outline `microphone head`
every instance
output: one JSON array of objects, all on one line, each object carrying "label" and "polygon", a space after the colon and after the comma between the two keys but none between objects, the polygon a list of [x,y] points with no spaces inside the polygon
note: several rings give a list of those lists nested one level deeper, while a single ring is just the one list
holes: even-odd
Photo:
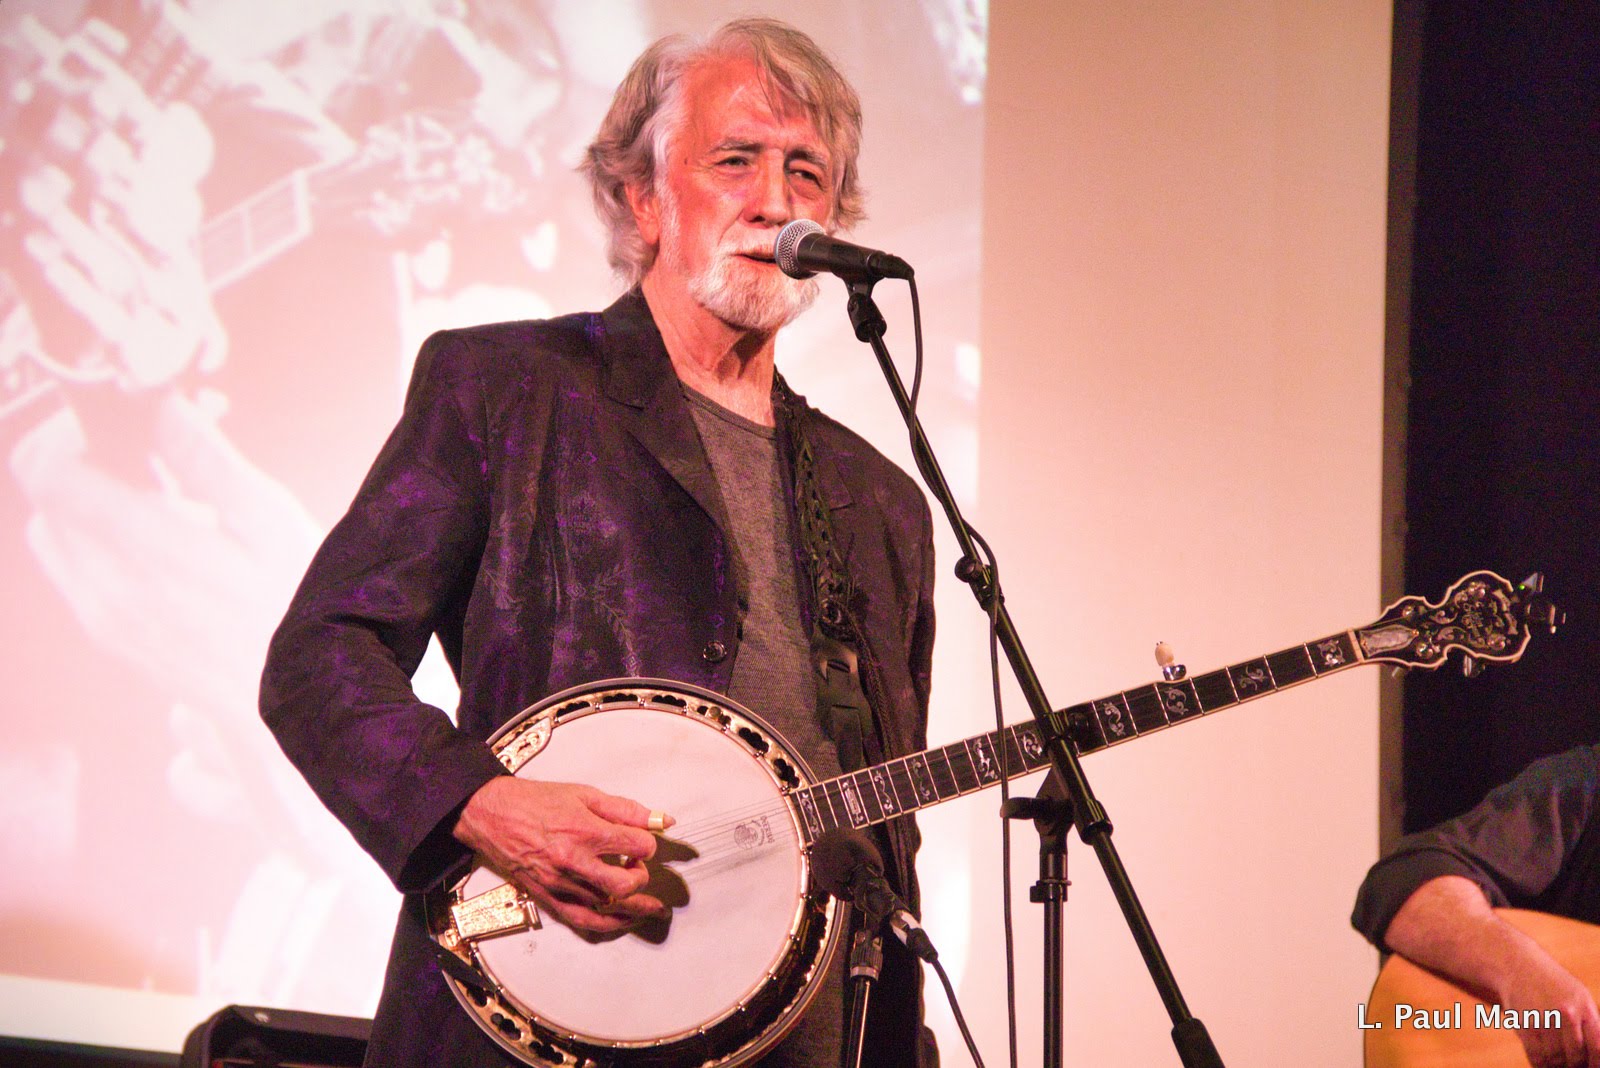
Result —
[{"label": "microphone head", "polygon": [[786,275],[800,280],[815,276],[816,272],[801,267],[798,262],[799,246],[802,239],[811,235],[824,233],[824,228],[811,219],[796,219],[782,227],[776,237],[774,247],[774,261]]},{"label": "microphone head", "polygon": [[811,859],[818,886],[833,896],[849,901],[852,897],[854,883],[864,866],[873,875],[883,875],[883,859],[875,845],[859,830],[842,828],[822,834],[811,847]]}]

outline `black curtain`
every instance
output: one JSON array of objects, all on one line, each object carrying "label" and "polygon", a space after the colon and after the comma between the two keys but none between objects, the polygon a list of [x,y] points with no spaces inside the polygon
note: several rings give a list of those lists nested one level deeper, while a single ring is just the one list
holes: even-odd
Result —
[{"label": "black curtain", "polygon": [[1451,671],[1412,674],[1405,683],[1402,719],[1402,781],[1407,832],[1460,812],[1536,756],[1600,739],[1600,386],[1600,3],[1518,1],[1499,4],[1429,3],[1420,20],[1416,101],[1414,242],[1411,251],[1405,560],[1407,588],[1433,597],[1463,572],[1487,566],[1515,580],[1539,569],[1555,602],[1568,611],[1569,623],[1556,636],[1538,635],[1523,660],[1470,681]]}]

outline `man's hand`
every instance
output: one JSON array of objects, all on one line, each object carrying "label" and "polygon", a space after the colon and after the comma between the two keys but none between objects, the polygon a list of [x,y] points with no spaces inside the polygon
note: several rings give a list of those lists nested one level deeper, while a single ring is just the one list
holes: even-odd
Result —
[{"label": "man's hand", "polygon": [[1489,993],[1501,1006],[1515,1012],[1557,1010],[1561,1013],[1561,1028],[1519,1029],[1519,1035],[1533,1068],[1600,1068],[1600,1012],[1587,988],[1533,940],[1495,915],[1481,889],[1467,878],[1451,875],[1434,878],[1417,889],[1395,915],[1383,937],[1392,950],[1465,986]]},{"label": "man's hand", "polygon": [[[656,838],[647,830],[652,812],[641,804],[582,785],[531,781],[504,775],[485,784],[469,799],[453,831],[455,837],[570,927],[596,933],[610,933],[626,929],[640,920],[667,915],[668,908],[657,898],[641,893],[650,878],[644,862],[655,854]],[[620,864],[605,860],[606,856],[623,858]]]},{"label": "man's hand", "polygon": [[1520,1017],[1523,1010],[1536,1010],[1541,1021],[1547,1009],[1560,1011],[1561,1028],[1519,1029],[1519,1036],[1534,1068],[1600,1068],[1600,1016],[1594,999],[1584,984],[1529,939],[1532,952],[1509,964],[1495,992],[1499,1003]]}]

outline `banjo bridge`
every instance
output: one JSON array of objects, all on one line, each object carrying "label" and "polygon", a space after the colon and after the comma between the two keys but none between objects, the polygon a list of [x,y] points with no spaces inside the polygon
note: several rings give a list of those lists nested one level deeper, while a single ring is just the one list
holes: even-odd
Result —
[{"label": "banjo bridge", "polygon": [[535,905],[510,883],[504,883],[494,889],[451,905],[452,932],[460,942],[469,942],[530,929],[539,929],[543,923]]}]

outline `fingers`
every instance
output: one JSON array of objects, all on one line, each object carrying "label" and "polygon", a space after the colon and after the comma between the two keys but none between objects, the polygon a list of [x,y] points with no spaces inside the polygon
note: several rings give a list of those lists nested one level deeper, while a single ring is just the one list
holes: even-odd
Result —
[{"label": "fingers", "polygon": [[649,859],[654,856],[656,841],[654,834],[663,831],[675,823],[672,817],[662,812],[650,809],[635,801],[591,789],[583,798],[590,811],[609,825],[609,834],[603,851],[625,856]]},{"label": "fingers", "polygon": [[641,892],[651,879],[644,861],[655,855],[656,839],[647,829],[653,813],[643,805],[582,785],[529,781],[505,776],[487,783],[467,804],[455,829],[456,837],[479,853],[482,859],[562,917],[583,930],[602,932],[665,913],[661,902]]},{"label": "fingers", "polygon": [[592,878],[576,874],[559,875],[546,880],[543,888],[554,896],[568,903],[577,904],[605,912],[644,915],[660,912],[664,906],[653,896],[643,893],[649,881],[649,872],[642,863],[634,862],[631,866],[603,865],[612,875]]},{"label": "fingers", "polygon": [[539,902],[562,922],[578,930],[599,934],[609,934],[629,929],[644,920],[658,918],[668,914],[667,907],[655,899],[644,895],[636,895],[602,910],[576,903],[552,898]]},{"label": "fingers", "polygon": [[651,829],[652,820],[663,825],[655,829],[664,829],[674,822],[670,816],[652,810],[633,800],[593,790],[584,798],[591,811],[609,821],[634,827]]},{"label": "fingers", "polygon": [[668,907],[654,896],[638,892],[648,880],[648,873],[641,862],[633,861],[630,865],[613,867],[613,871],[626,872],[637,877],[624,884],[628,889],[617,891],[592,884],[590,880],[562,875],[553,875],[541,881],[527,877],[533,873],[523,872],[514,881],[569,926],[595,933],[609,933],[625,929],[645,920],[662,918],[670,914]]},{"label": "fingers", "polygon": [[1574,1010],[1560,1010],[1561,1022],[1559,1027],[1534,1027],[1519,1029],[1518,1033],[1529,1061],[1536,1068],[1600,1068],[1600,1017],[1591,1004]]},{"label": "fingers", "polygon": [[563,871],[554,872],[544,883],[547,887],[576,901],[596,907],[607,906],[630,898],[638,894],[649,882],[649,872],[642,861],[631,859],[626,865],[609,863],[596,856],[580,855],[570,857]]},{"label": "fingers", "polygon": [[654,857],[657,846],[656,837],[647,831],[638,828],[603,822],[596,825],[596,836],[592,841],[596,853],[644,861]]}]

